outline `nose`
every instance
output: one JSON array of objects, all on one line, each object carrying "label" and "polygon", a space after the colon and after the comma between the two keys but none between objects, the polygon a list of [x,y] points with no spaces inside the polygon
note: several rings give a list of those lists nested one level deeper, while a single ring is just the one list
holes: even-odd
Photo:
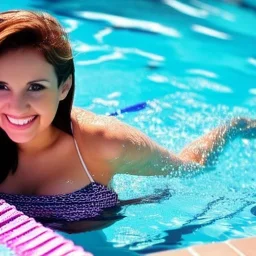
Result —
[{"label": "nose", "polygon": [[19,114],[26,113],[29,108],[29,104],[25,96],[23,95],[12,95],[10,98],[8,106],[10,113],[15,114]]}]

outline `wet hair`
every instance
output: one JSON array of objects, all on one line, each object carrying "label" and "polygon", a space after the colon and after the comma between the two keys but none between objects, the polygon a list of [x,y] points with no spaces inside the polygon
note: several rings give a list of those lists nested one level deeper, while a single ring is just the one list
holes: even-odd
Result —
[{"label": "wet hair", "polygon": [[[71,118],[71,110],[73,102],[75,81],[74,80],[74,62],[71,47],[66,33],[62,27],[55,18],[48,14],[43,12],[36,12],[20,10],[15,11],[0,12],[0,55],[4,54],[9,51],[25,48],[32,48],[42,53],[47,61],[53,66],[58,80],[58,87],[72,74],[72,86],[66,98],[60,102],[55,116],[52,125],[65,132],[72,135],[72,132],[70,124]],[[18,149],[17,144],[10,139],[3,129],[0,128],[0,184],[6,179],[10,172],[13,174],[17,170],[18,164]]]}]

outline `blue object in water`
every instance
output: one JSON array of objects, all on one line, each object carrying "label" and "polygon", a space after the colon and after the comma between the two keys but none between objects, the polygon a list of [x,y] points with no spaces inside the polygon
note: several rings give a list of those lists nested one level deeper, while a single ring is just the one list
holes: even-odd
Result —
[{"label": "blue object in water", "polygon": [[147,102],[143,102],[130,106],[127,107],[119,110],[108,115],[113,116],[119,116],[117,115],[122,114],[128,112],[134,112],[139,111],[146,108],[148,106]]}]

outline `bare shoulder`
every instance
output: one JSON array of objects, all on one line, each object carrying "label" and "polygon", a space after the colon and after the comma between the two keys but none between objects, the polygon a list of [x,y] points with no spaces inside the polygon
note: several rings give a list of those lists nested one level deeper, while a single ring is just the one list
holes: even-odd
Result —
[{"label": "bare shoulder", "polygon": [[110,160],[119,156],[121,152],[122,148],[122,144],[126,139],[127,134],[129,134],[129,130],[132,128],[114,117],[102,115],[97,115],[84,109],[74,108],[72,111],[72,120],[74,124],[76,133],[77,131],[77,136],[79,136],[79,140],[83,142],[82,144],[87,145],[93,146],[101,156],[102,157]]},{"label": "bare shoulder", "polygon": [[84,134],[84,135],[88,133],[100,136],[102,140],[102,138],[115,138],[122,136],[122,132],[121,132],[126,125],[120,121],[116,118],[111,116],[102,115],[98,115],[83,109],[78,108],[74,108],[72,111],[72,119],[78,126],[82,134]]}]

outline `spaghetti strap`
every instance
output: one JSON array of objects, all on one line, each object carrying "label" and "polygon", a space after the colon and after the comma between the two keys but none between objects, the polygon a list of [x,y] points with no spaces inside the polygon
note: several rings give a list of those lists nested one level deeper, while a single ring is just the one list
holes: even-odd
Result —
[{"label": "spaghetti strap", "polygon": [[[73,137],[76,149],[81,163],[84,169],[87,174],[88,177],[91,182],[95,182],[94,181],[87,168],[84,162],[81,154],[77,143],[74,137],[74,133],[73,136]],[[73,134],[73,129],[72,120],[71,122],[71,128]]]}]

